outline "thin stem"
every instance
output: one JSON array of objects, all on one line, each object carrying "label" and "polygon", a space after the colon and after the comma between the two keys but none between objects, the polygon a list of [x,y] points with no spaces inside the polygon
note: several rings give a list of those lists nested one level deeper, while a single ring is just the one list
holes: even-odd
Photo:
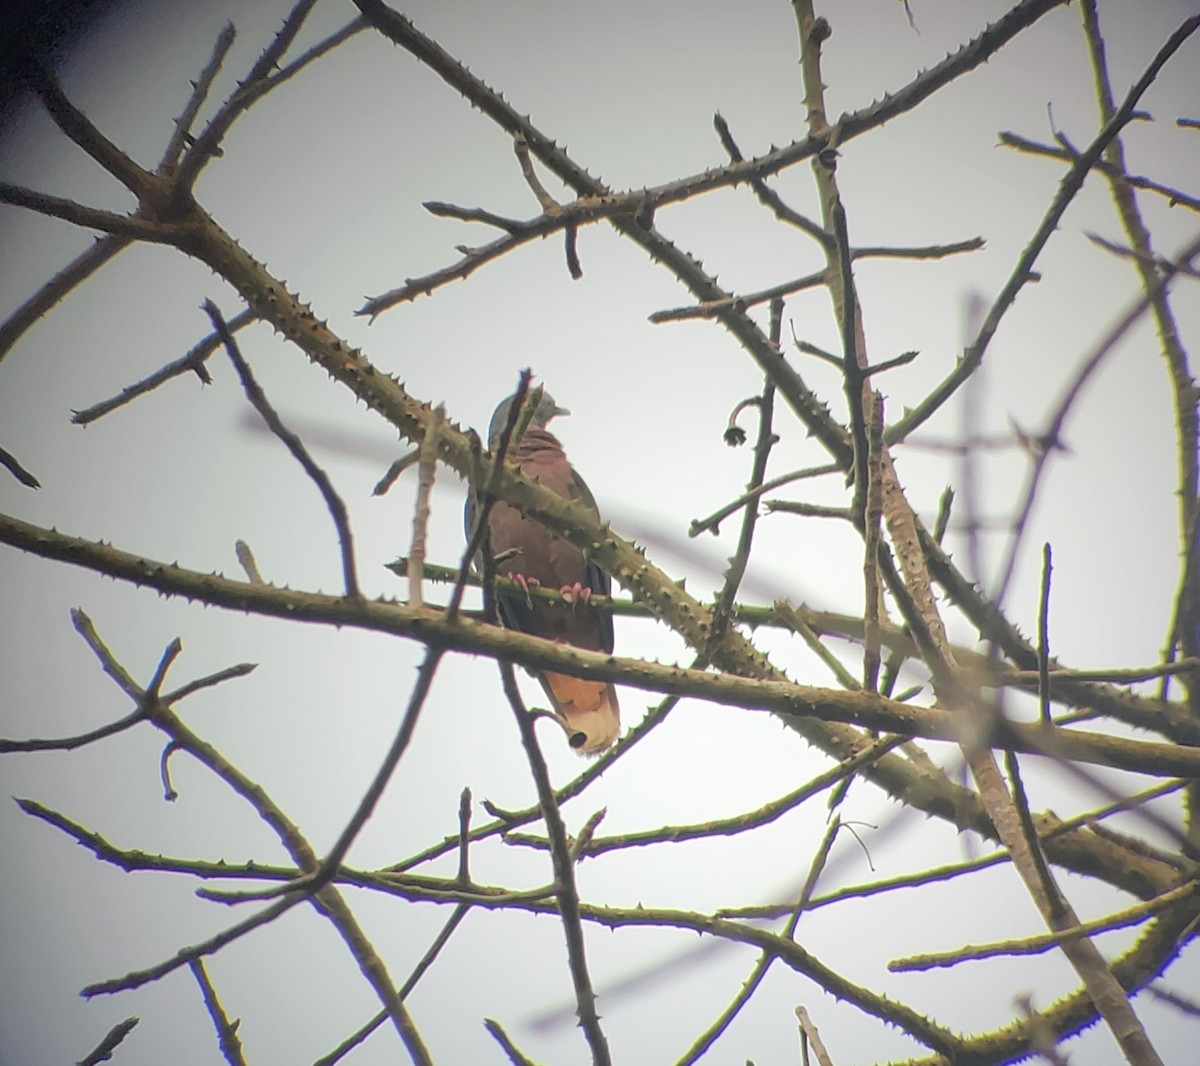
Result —
[{"label": "thin stem", "polygon": [[238,1035],[236,1023],[231,1023],[221,1003],[214,987],[201,959],[197,958],[189,962],[189,967],[201,991],[206,1007],[214,1026],[222,1054],[229,1066],[246,1066],[246,1061]]},{"label": "thin stem", "polygon": [[1056,193],[1028,243],[1019,257],[1009,278],[997,295],[975,339],[955,368],[931,394],[912,411],[892,426],[888,436],[889,443],[902,440],[937,411],[977,369],[1006,312],[1013,304],[1019,292],[1033,275],[1034,264],[1059,224],[1067,208],[1082,187],[1087,175],[1122,128],[1133,118],[1138,102],[1157,77],[1162,68],[1200,24],[1200,16],[1194,16],[1182,24],[1162,46],[1137,82],[1131,87],[1120,107],[1112,113],[1090,145],[1081,153],[1061,179]]},{"label": "thin stem", "polygon": [[239,348],[230,328],[213,302],[206,299],[204,307],[240,378],[247,397],[271,430],[283,443],[318,488],[334,523],[341,548],[343,575],[347,596],[356,598],[360,595],[354,555],[353,537],[350,529],[347,509],[326,473],[317,465],[300,439],[284,425],[255,379]]}]

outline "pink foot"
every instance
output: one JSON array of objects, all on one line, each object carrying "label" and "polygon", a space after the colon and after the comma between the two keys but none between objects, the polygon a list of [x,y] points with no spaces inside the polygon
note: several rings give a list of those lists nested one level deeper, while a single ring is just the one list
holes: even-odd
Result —
[{"label": "pink foot", "polygon": [[528,608],[532,610],[532,600],[529,594],[530,587],[539,587],[541,582],[537,579],[532,577],[527,578],[525,575],[515,572],[510,572],[505,575],[508,579],[513,581],[524,591],[526,604]]},{"label": "pink foot", "polygon": [[560,594],[566,603],[573,605],[577,602],[589,603],[592,592],[591,587],[583,586],[578,581],[571,585],[563,585],[560,590]]}]

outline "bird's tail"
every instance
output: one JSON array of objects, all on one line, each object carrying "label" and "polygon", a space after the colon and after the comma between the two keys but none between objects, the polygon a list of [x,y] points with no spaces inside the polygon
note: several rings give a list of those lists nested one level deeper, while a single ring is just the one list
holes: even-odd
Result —
[{"label": "bird's tail", "polygon": [[620,728],[619,708],[615,687],[610,683],[583,679],[548,672],[540,675],[539,679],[552,703],[559,721],[567,732],[570,745],[585,755],[597,755],[608,749],[617,738]]}]

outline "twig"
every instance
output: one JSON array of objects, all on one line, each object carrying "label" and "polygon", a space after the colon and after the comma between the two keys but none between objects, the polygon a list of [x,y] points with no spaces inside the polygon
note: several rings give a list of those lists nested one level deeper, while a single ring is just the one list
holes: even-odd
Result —
[{"label": "twig", "polygon": [[499,215],[481,208],[468,208],[440,201],[425,201],[422,205],[427,211],[437,217],[450,218],[462,221],[483,223],[501,229],[514,236],[525,234],[536,223],[528,222]]},{"label": "twig", "polygon": [[1046,542],[1043,547],[1043,563],[1038,620],[1038,688],[1040,704],[1040,715],[1043,726],[1051,723],[1051,703],[1049,665],[1049,605],[1052,564],[1052,551],[1050,543]]},{"label": "twig", "polygon": [[128,237],[107,236],[96,240],[93,244],[44,284],[0,325],[0,361],[4,358],[25,332],[67,295],[127,247],[132,240]]},{"label": "twig", "polygon": [[561,205],[552,197],[541,182],[537,175],[530,155],[528,142],[522,135],[516,135],[513,140],[513,147],[520,166],[521,172],[543,211],[548,214],[552,214],[561,209]]},{"label": "twig", "polygon": [[947,486],[939,499],[939,505],[932,536],[935,542],[940,545],[943,541],[952,510],[955,494],[951,487]]},{"label": "twig", "polygon": [[240,1022],[231,1022],[222,1005],[201,959],[197,958],[190,961],[189,967],[201,991],[208,1012],[215,1028],[220,1049],[226,1061],[232,1066],[247,1066],[237,1031]]},{"label": "twig", "polygon": [[[1096,164],[1095,169],[1111,178],[1118,178],[1137,188],[1155,193],[1167,199],[1170,206],[1182,206],[1194,211],[1200,211],[1200,200],[1184,192],[1162,184],[1142,175],[1121,174],[1105,159]],[[1071,162],[1077,157],[1065,149],[1036,142],[1009,131],[1002,131],[999,135],[1000,143],[1021,152]]]},{"label": "twig", "polygon": [[1009,783],[1010,792],[1020,820],[1021,831],[1024,837],[1046,901],[1046,909],[1051,919],[1051,927],[1056,929],[1059,922],[1064,926],[1077,921],[1071,912],[1071,908],[1058,886],[1044,854],[1031,810],[1021,774],[1017,755],[1010,751],[1005,753],[1005,768]]},{"label": "twig", "polygon": [[865,258],[922,259],[939,259],[980,250],[985,247],[986,241],[981,237],[975,237],[951,243],[919,246],[863,246],[851,249],[851,259]]},{"label": "twig", "polygon": [[[609,1066],[612,1057],[596,1010],[595,997],[587,967],[585,947],[579,910],[579,899],[568,840],[543,756],[537,741],[533,718],[525,708],[511,663],[502,660],[499,664],[504,691],[514,715],[537,791],[539,803],[550,841],[550,851],[566,943],[569,967],[575,992],[579,1021],[590,1048],[595,1066]],[[487,579],[494,574],[494,564],[488,552],[484,552],[484,593],[485,613],[494,622],[498,614],[493,581]],[[480,530],[486,529],[486,501],[481,509]],[[518,412],[520,404],[514,402],[513,413]],[[516,414],[510,417],[510,428]]]},{"label": "twig", "polygon": [[[16,800],[22,810],[65,833],[100,859],[127,871],[155,871],[186,874],[203,879],[286,880],[296,877],[295,866],[270,866],[257,863],[238,864],[178,859],[118,848],[97,833],[30,799]],[[500,907],[542,900],[553,895],[554,886],[518,891],[473,883],[469,890],[462,889],[457,878],[437,878],[384,871],[370,874],[343,868],[338,877],[341,882],[401,896],[408,899]],[[865,898],[904,888],[936,883],[1009,861],[1008,852],[996,851],[984,857],[860,885],[854,885],[812,898],[810,910],[853,898]],[[1188,782],[1178,779],[1062,821],[1048,815],[1038,816],[1039,836],[1045,846],[1064,836],[1078,835],[1081,825],[1096,833],[1103,828],[1101,820],[1123,811],[1131,810],[1183,788]],[[1130,882],[1122,887],[1149,899],[1178,885],[1179,863],[1164,865],[1156,860],[1141,864],[1146,877],[1137,884]],[[776,919],[789,913],[795,902],[718,909],[715,917]],[[1110,847],[1107,862],[1117,861],[1118,850]]]},{"label": "twig", "polygon": [[909,351],[881,363],[867,366],[862,371],[863,377],[868,379],[874,375],[895,369],[912,363],[919,355],[919,351]]},{"label": "twig", "polygon": [[1167,988],[1160,982],[1156,982],[1147,986],[1147,992],[1156,999],[1169,1004],[1185,1015],[1200,1018],[1200,1001],[1183,995]]},{"label": "twig", "polygon": [[743,295],[731,295],[698,304],[659,310],[651,313],[647,320],[653,324],[706,318],[717,318],[722,312],[731,311],[743,312],[749,308],[771,300],[825,284],[826,274],[823,270],[763,290]]},{"label": "twig", "polygon": [[393,462],[385,473],[376,484],[372,491],[372,496],[381,496],[387,493],[402,473],[418,461],[422,450],[418,447],[412,449]]},{"label": "twig", "polygon": [[582,197],[528,220],[513,219],[478,208],[467,208],[438,201],[428,201],[423,206],[433,214],[468,221],[486,223],[505,230],[507,234],[483,246],[457,246],[462,258],[455,263],[420,277],[406,279],[404,285],[368,299],[355,313],[373,320],[381,313],[403,302],[411,301],[453,281],[465,279],[485,264],[504,255],[518,247],[546,237],[560,229],[565,231],[570,272],[575,280],[583,275],[577,259],[571,263],[575,232],[579,226],[605,219],[616,221],[628,217],[631,221],[642,211],[644,198],[640,196],[624,199],[617,203],[611,196],[592,195]]},{"label": "twig", "polygon": [[803,501],[785,500],[770,500],[764,505],[767,513],[793,514],[808,517],[832,518],[849,522],[855,523],[857,517],[852,507],[840,507],[808,503]]},{"label": "twig", "polygon": [[856,524],[861,527],[865,522],[866,500],[869,482],[868,467],[870,449],[867,437],[868,410],[872,405],[866,375],[867,353],[863,344],[860,311],[852,273],[846,215],[830,167],[818,169],[818,178],[824,176],[833,198],[829,218],[832,240],[827,249],[831,279],[830,289],[840,318],[839,325],[842,344],[842,371],[850,419],[853,453],[854,499],[853,508]]},{"label": "twig", "polygon": [[[1058,761],[1063,774],[1075,780],[1076,784],[1096,793],[1110,802],[1117,802],[1124,793],[1100,775],[1090,772],[1069,757],[1056,750],[1053,740],[1043,752]],[[1140,809],[1135,816],[1160,832],[1186,855],[1189,847],[1188,837],[1173,820],[1164,817],[1152,809]]]},{"label": "twig", "polygon": [[1048,448],[1066,450],[1061,442],[1046,441],[1032,433],[1024,431],[1010,420],[1011,432],[988,435],[961,431],[954,439],[945,439],[922,435],[905,441],[909,448],[935,453],[946,453],[961,456],[969,452],[1019,450],[1027,454]]},{"label": "twig", "polygon": [[253,584],[265,584],[251,548],[246,542],[239,539],[235,543],[235,553],[239,564],[242,568],[249,582]]},{"label": "twig", "polygon": [[[0,753],[60,750],[72,750],[119,733],[146,719],[150,704],[142,699],[135,710],[123,718],[90,731],[65,738],[12,741],[0,738]],[[211,687],[226,680],[247,675],[255,669],[255,664],[244,663],[227,668],[212,675],[188,683],[164,697],[164,702],[174,702],[204,688]],[[76,627],[93,648],[103,649],[102,658],[107,652],[86,615],[80,612],[76,618]],[[132,682],[126,675],[125,682]]]},{"label": "twig", "polygon": [[810,342],[799,339],[796,335],[793,324],[793,334],[792,338],[797,350],[805,354],[812,355],[833,366],[840,369],[842,365],[842,358]]},{"label": "twig", "polygon": [[1003,956],[1019,956],[1039,954],[1052,950],[1067,940],[1077,939],[1136,925],[1170,908],[1200,891],[1200,886],[1195,880],[1191,880],[1146,902],[1137,904],[1104,918],[1085,922],[1064,931],[983,945],[968,946],[950,951],[914,955],[888,962],[888,969],[893,972],[910,972],[952,966],[962,961],[984,959]]},{"label": "twig", "polygon": [[583,273],[578,254],[578,223],[570,222],[564,227],[564,252],[569,274],[573,280],[578,280],[583,277]]},{"label": "twig", "polygon": [[[760,202],[775,214],[776,218],[799,229],[823,246],[828,243],[829,237],[826,231],[817,223],[791,208],[766,183],[761,177],[755,176],[750,179],[750,184]],[[714,115],[713,123],[722,144],[733,163],[744,163],[744,156],[735,141],[727,123],[719,112]],[[824,271],[820,276],[824,280]]]},{"label": "twig", "polygon": [[[1139,251],[1138,249],[1112,241],[1094,232],[1088,232],[1084,234],[1092,244],[1116,258],[1130,260],[1140,267],[1148,268],[1151,273],[1171,267],[1170,261],[1150,250]],[[1195,278],[1200,278],[1200,270],[1180,264],[1175,264],[1174,269],[1179,273]]]},{"label": "twig", "polygon": [[[752,811],[734,817],[693,824],[663,826],[659,829],[633,832],[610,837],[595,837],[574,852],[577,858],[594,857],[614,850],[709,838],[716,836],[732,836],[770,824],[789,811],[851,776],[903,742],[901,737],[889,737],[866,744],[858,755],[825,771],[797,789]],[[505,832],[504,837],[507,842],[549,849],[548,839]]]},{"label": "twig", "polygon": [[[862,686],[822,642],[812,626],[787,600],[777,600],[773,605],[773,609],[781,623],[801,637],[809,648],[816,654],[831,672],[842,687],[851,690],[859,690]],[[864,619],[864,638],[866,631],[866,624]],[[850,518],[847,510],[845,517]]]},{"label": "twig", "polygon": [[98,659],[104,671],[138,707],[142,710],[144,692],[124,667],[119,663],[103,641],[90,618],[82,609],[75,608],[70,612],[73,626]]},{"label": "twig", "polygon": [[853,982],[830,968],[795,941],[756,926],[701,914],[649,907],[636,907],[625,910],[587,905],[582,912],[588,920],[610,927],[657,926],[686,929],[753,947],[776,958],[795,972],[807,976],[836,997],[850,1002],[864,1012],[896,1026],[950,1061],[960,1058],[965,1040],[907,1005],[877,994]]},{"label": "twig", "polygon": [[246,676],[257,668],[257,664],[251,663],[241,663],[223,669],[214,673],[187,683],[161,697],[163,703],[172,704],[196,692],[239,677]]},{"label": "twig", "polygon": [[139,1017],[131,1016],[116,1025],[107,1033],[98,1046],[77,1063],[77,1066],[97,1066],[110,1060],[113,1052],[140,1021]]},{"label": "twig", "polygon": [[52,195],[7,182],[0,182],[0,202],[24,208],[51,217],[70,222],[82,228],[95,229],[126,241],[137,240],[157,243],[172,244],[179,239],[179,232],[174,225],[135,216],[129,216],[83,205],[69,199]]},{"label": "twig", "polygon": [[132,971],[124,976],[94,983],[83,988],[80,994],[86,998],[136,989],[161,978],[196,959],[212,954],[255,929],[270,923],[291,908],[295,901],[290,898],[276,902],[253,915],[230,926],[206,940],[194,945],[181,948],[170,958],[154,966]]},{"label": "twig", "polygon": [[361,16],[357,16],[341,28],[320,41],[290,63],[267,74],[264,80],[262,96],[289,80],[312,63],[360,32],[367,28],[367,23]]},{"label": "twig", "polygon": [[[700,1034],[686,1052],[677,1061],[676,1066],[692,1066],[702,1058],[750,1000],[766,976],[775,957],[773,953],[764,950],[757,961],[750,975],[729,1004],[706,1030]],[[814,853],[806,879],[784,929],[777,935],[786,940],[792,940],[801,916],[805,910],[825,865],[840,824],[835,816]]]},{"label": "twig", "polygon": [[157,172],[161,175],[169,174],[178,164],[184,149],[191,137],[191,128],[236,37],[236,31],[233,23],[227,22],[218,35],[210,60],[193,85],[193,91],[183,111],[175,121],[175,129],[160,161]]},{"label": "twig", "polygon": [[[128,246],[132,239],[130,235],[116,236],[111,235],[98,241],[78,256],[11,315],[0,329],[0,360],[7,353],[26,330],[65,296]],[[159,164],[159,175],[164,174],[176,161],[189,128],[233,39],[233,26],[228,24],[219,37],[209,64],[194,85],[194,91],[184,112],[176,122],[176,130]]]},{"label": "twig", "polygon": [[768,492],[795,481],[838,473],[842,468],[837,464],[825,464],[791,472],[762,483],[704,519],[693,519],[690,525],[688,535],[693,538],[704,532],[709,531],[718,534],[720,522]]},{"label": "twig", "polygon": [[300,439],[284,425],[255,379],[221,313],[212,301],[206,299],[203,308],[209,317],[240,378],[247,397],[271,430],[288,449],[320,491],[335,526],[341,548],[343,576],[347,596],[356,598],[360,595],[354,556],[353,540],[346,508],[327,475],[314,461]]},{"label": "twig", "polygon": [[526,1056],[519,1050],[499,1023],[493,1019],[489,1018],[484,1021],[485,1027],[489,1033],[497,1042],[508,1057],[513,1066],[538,1066],[534,1061]]},{"label": "twig", "polygon": [[[496,500],[495,494],[517,423],[525,407],[533,372],[526,367],[520,374],[507,422],[496,445],[486,483],[479,484],[468,539],[459,568],[459,574],[446,609],[446,619],[451,622],[455,619],[461,603],[472,562],[480,557],[482,549],[487,542],[489,516]],[[482,459],[478,479],[482,481]],[[485,569],[488,552],[484,551]]]},{"label": "twig", "polygon": [[39,480],[25,468],[16,457],[0,446],[0,465],[9,471],[19,482],[27,487],[36,489],[41,487]]},{"label": "twig", "polygon": [[531,226],[518,234],[502,237],[485,245],[476,247],[459,247],[463,257],[452,265],[419,277],[405,279],[404,285],[368,299],[355,313],[361,316],[366,316],[373,322],[377,316],[397,304],[414,300],[423,295],[431,295],[433,291],[453,281],[465,279],[487,263],[502,256],[516,247],[545,235]]},{"label": "twig", "polygon": [[[742,310],[767,302],[777,297],[789,295],[825,284],[828,275],[823,270],[755,292],[728,296],[721,299],[698,304],[655,311],[648,316],[648,321],[655,324],[701,318],[715,318],[722,311],[737,309]],[[935,259],[980,249],[985,244],[981,237],[951,244],[907,248],[901,247],[851,248],[851,258]]]},{"label": "twig", "polygon": [[819,1034],[806,1009],[802,1006],[796,1006],[795,1013],[801,1032],[803,1062],[808,1065],[807,1049],[810,1044],[817,1059],[818,1066],[833,1066],[833,1062],[824,1046]]},{"label": "twig", "polygon": [[884,401],[880,394],[870,391],[871,407],[867,432],[866,490],[863,494],[862,524],[864,545],[864,622],[863,687],[869,691],[878,691],[881,642],[880,615],[882,588],[879,572],[879,560],[883,507],[883,461]]},{"label": "twig", "polygon": [[[1162,663],[1144,667],[1118,668],[1087,670],[1057,667],[1049,672],[1048,679],[1094,682],[1106,682],[1119,685],[1125,685],[1162,678],[1200,669],[1200,659],[1184,659],[1171,663]],[[1010,670],[1002,679],[1006,682],[1019,684],[1037,680],[1041,671]]]},{"label": "twig", "polygon": [[413,534],[408,560],[409,586],[409,605],[417,609],[423,606],[423,582],[427,532],[430,513],[429,501],[436,474],[436,463],[439,431],[445,415],[444,405],[438,405],[434,410],[419,451],[419,479],[413,515]]},{"label": "twig", "polygon": [[23,72],[27,85],[38,95],[50,116],[63,133],[97,162],[141,201],[159,188],[150,175],[104,135],[87,116],[66,97],[53,75],[37,61],[29,58]]},{"label": "twig", "polygon": [[[750,557],[758,514],[758,500],[748,501],[744,511],[739,539],[722,587],[717,596],[711,622],[713,639],[720,640],[725,629],[729,624],[734,603]],[[778,440],[773,427],[775,388],[773,381],[768,375],[764,383],[763,391],[757,402],[759,426],[754,452],[751,475],[747,487],[747,493],[752,493],[763,485],[772,446]],[[777,347],[780,341],[783,304],[782,298],[776,298],[771,305],[770,339]]]},{"label": "twig", "polygon": [[0,738],[0,754],[19,752],[54,751],[70,751],[94,742],[121,733],[145,719],[145,711],[139,707],[133,712],[116,721],[81,734],[55,739],[34,739],[19,741]]},{"label": "twig", "polygon": [[[205,366],[206,360],[222,343],[219,333],[215,331],[190,349],[183,357],[164,366],[144,379],[126,387],[117,395],[80,411],[73,412],[72,422],[77,425],[86,425],[158,387],[173,378],[191,372],[195,373],[204,384],[211,384],[211,378]],[[259,319],[252,310],[244,310],[226,322],[229,332],[233,335]]]},{"label": "twig", "polygon": [[465,887],[471,884],[469,865],[470,828],[472,809],[472,796],[469,788],[464,787],[460,797],[459,818],[459,860],[457,880]]}]

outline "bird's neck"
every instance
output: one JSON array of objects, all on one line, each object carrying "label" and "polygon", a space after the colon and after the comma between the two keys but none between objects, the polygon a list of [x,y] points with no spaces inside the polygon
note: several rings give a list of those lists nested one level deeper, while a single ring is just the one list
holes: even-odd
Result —
[{"label": "bird's neck", "polygon": [[528,427],[523,435],[517,448],[517,456],[523,460],[536,457],[544,458],[555,455],[561,456],[565,454],[560,443],[554,436],[544,429]]}]

